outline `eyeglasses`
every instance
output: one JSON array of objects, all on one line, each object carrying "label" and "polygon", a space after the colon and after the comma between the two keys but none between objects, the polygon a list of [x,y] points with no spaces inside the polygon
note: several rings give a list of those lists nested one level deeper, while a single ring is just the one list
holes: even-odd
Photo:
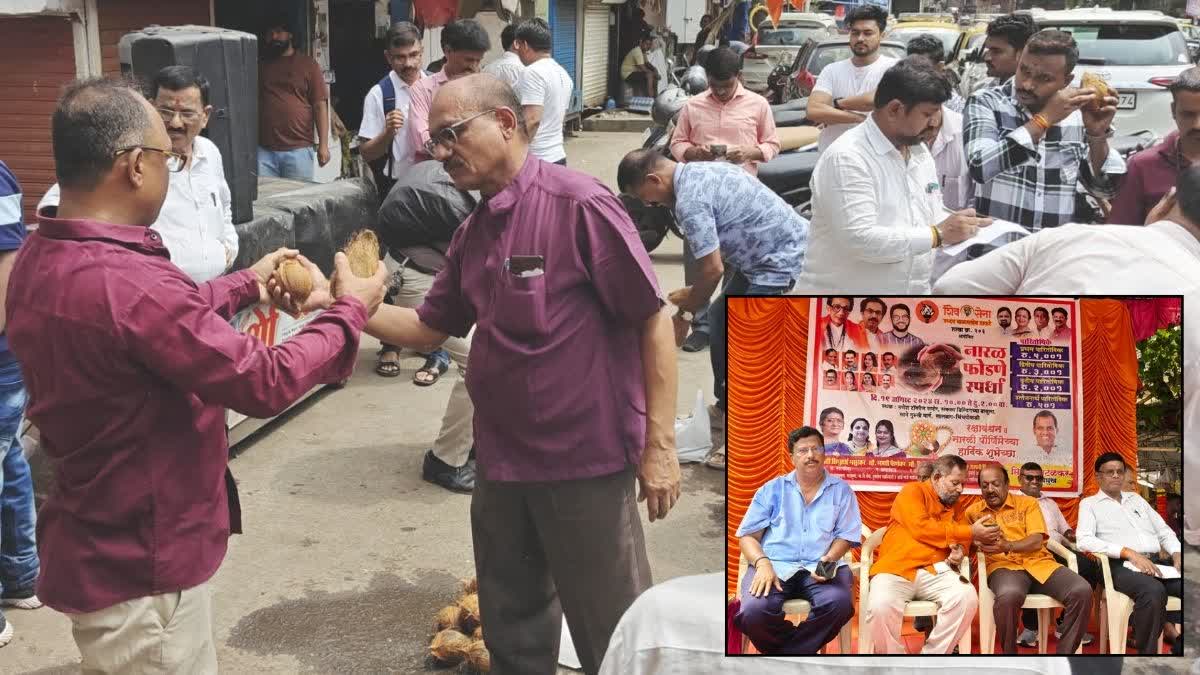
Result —
[{"label": "eyeglasses", "polygon": [[1029,482],[1037,482],[1039,483],[1044,482],[1044,477],[1040,475],[1026,475],[1022,475],[1023,479]]},{"label": "eyeglasses", "polygon": [[1111,477],[1119,477],[1124,475],[1125,471],[1123,468],[1118,470],[1098,471],[1099,475]]},{"label": "eyeglasses", "polygon": [[146,146],[130,146],[132,147],[122,148],[114,153],[114,157],[135,150],[140,149],[144,151],[148,151],[160,153],[164,155],[166,159],[166,166],[169,172],[178,172],[182,170],[186,163],[186,156],[182,154],[167,150]]},{"label": "eyeglasses", "polygon": [[156,108],[157,111],[164,122],[168,123],[172,121],[177,114],[185,123],[190,124],[200,119],[203,113],[202,112],[187,110],[174,110],[163,108]]},{"label": "eyeglasses", "polygon": [[850,312],[851,307],[847,305],[834,304],[830,305],[830,306],[833,311],[844,312]]},{"label": "eyeglasses", "polygon": [[458,134],[472,121],[480,117],[497,112],[497,107],[479,113],[432,133],[430,138],[424,144],[424,151],[431,156],[439,145],[448,149],[452,149],[458,140]]}]

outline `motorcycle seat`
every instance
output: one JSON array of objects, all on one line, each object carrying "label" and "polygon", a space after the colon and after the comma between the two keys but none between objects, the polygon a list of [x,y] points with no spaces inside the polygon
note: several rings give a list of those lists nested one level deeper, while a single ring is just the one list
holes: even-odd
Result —
[{"label": "motorcycle seat", "polygon": [[802,152],[788,152],[782,153],[768,162],[759,165],[758,172],[758,177],[768,188],[777,193],[781,193],[809,183],[819,157],[818,153],[810,151]]},{"label": "motorcycle seat", "polygon": [[783,113],[784,112],[803,111],[807,109],[807,97],[803,97],[780,104],[771,105],[771,109],[773,114]]}]

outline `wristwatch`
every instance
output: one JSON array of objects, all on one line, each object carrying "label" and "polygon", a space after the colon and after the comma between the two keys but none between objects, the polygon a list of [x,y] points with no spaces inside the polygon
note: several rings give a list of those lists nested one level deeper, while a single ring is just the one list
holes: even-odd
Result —
[{"label": "wristwatch", "polygon": [[834,98],[832,104],[835,109],[840,110],[842,109],[840,103],[841,98]]}]

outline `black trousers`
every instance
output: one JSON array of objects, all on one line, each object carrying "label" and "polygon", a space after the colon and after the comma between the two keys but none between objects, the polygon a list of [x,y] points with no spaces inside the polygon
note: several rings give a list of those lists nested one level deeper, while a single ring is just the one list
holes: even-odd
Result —
[{"label": "black trousers", "polygon": [[1124,568],[1124,561],[1110,558],[1109,561],[1114,589],[1129,596],[1134,600],[1134,608],[1129,622],[1133,628],[1135,645],[1139,654],[1158,654],[1157,642],[1167,619],[1165,608],[1168,596],[1182,597],[1182,579],[1161,579]]}]

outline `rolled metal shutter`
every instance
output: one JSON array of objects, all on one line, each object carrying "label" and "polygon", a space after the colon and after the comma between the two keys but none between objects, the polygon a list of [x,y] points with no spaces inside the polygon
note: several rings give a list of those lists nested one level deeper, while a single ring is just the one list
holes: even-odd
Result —
[{"label": "rolled metal shutter", "polygon": [[607,99],[609,42],[609,29],[610,5],[603,4],[600,0],[589,0],[585,11],[583,37],[582,88],[584,106],[602,106]]}]

